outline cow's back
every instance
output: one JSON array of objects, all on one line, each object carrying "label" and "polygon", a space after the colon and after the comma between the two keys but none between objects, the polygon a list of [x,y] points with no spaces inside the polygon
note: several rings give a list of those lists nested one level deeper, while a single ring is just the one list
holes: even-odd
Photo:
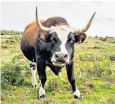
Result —
[{"label": "cow's back", "polygon": [[[24,31],[24,33],[21,40],[21,49],[24,54],[26,57],[27,58],[32,61],[35,61],[35,52],[34,48],[36,43],[36,35],[40,34],[42,36],[46,35],[45,34],[45,32],[41,31],[40,30],[37,25],[36,22],[32,22],[31,24],[27,25],[27,26]],[[57,26],[62,25],[68,25],[67,21],[63,18],[61,17],[52,17],[46,20],[41,20],[42,25],[46,27],[56,26],[59,25]]]}]

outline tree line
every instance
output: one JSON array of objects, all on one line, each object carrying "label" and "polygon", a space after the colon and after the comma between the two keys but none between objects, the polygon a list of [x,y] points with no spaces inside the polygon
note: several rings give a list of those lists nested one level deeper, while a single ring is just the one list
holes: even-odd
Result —
[{"label": "tree line", "polygon": [[24,33],[22,31],[18,31],[10,30],[0,30],[1,35],[22,35]]}]

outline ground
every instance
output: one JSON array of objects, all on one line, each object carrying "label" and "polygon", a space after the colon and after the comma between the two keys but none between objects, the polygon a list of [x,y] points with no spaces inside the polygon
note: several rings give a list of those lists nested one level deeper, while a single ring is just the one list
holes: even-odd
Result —
[{"label": "ground", "polygon": [[[55,76],[53,72],[47,67],[47,80],[46,85],[45,87],[47,96],[46,100],[40,100],[39,101],[37,91],[38,93],[38,89],[33,88],[31,85],[31,75],[28,61],[23,55],[20,49],[20,45],[19,45],[21,37],[21,35],[12,35],[14,36],[7,35],[3,35],[5,36],[1,36],[1,77],[1,89],[2,87],[1,94],[1,103],[4,104],[115,104],[115,61],[111,60],[110,61],[110,56],[115,57],[115,39],[113,38],[107,38],[107,39],[103,41],[98,38],[87,38],[84,43],[79,45],[79,44],[75,45],[75,60],[74,66],[75,70],[74,71],[77,85],[81,92],[81,93],[84,97],[84,99],[80,101],[78,100],[73,98],[71,87],[67,79],[66,70],[64,67],[62,70],[62,75],[61,77]],[[38,81],[38,83],[38,88],[40,85]]]}]

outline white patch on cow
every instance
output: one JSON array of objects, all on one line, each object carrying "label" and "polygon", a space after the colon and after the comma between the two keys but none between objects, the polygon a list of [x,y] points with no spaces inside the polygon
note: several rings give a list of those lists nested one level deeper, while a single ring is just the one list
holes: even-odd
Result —
[{"label": "white patch on cow", "polygon": [[39,90],[39,97],[43,95],[45,95],[45,89],[42,87],[41,80],[40,83],[41,86]]},{"label": "white patch on cow", "polygon": [[42,86],[41,88],[40,86],[39,93],[39,97],[43,95],[45,95],[45,91]]},{"label": "white patch on cow", "polygon": [[[69,56],[68,54],[69,54],[66,48],[65,45],[67,43],[67,40],[68,40],[68,35],[71,32],[76,31],[68,26],[64,25],[56,27],[53,26],[53,27],[51,27],[51,30],[53,32],[55,31],[56,32],[60,40],[61,40],[61,45],[60,45],[60,49],[62,50],[60,52],[68,55],[68,58],[66,59],[66,63],[69,63],[69,59],[71,58]],[[54,62],[57,60],[55,59],[54,55],[52,56],[51,61]],[[63,66],[63,65],[60,65],[60,66]],[[55,54],[55,53],[54,54]],[[54,63],[55,64],[55,63]],[[59,65],[58,65],[59,66]]]},{"label": "white patch on cow", "polygon": [[62,53],[66,53],[67,54],[68,53],[66,49],[65,45],[67,41],[68,37],[67,37],[70,31],[69,30],[64,27],[66,26],[62,27],[64,26],[61,27],[56,29],[55,31],[57,34],[62,43],[61,42],[60,48]]},{"label": "white patch on cow", "polygon": [[[32,74],[32,85],[33,87],[38,88],[37,81],[36,81],[36,71],[38,71],[36,70],[36,67],[31,67],[31,74]],[[33,64],[36,66],[35,63],[32,63]],[[30,62],[31,63],[31,62]]]},{"label": "white patch on cow", "polygon": [[80,92],[77,87],[76,90],[73,94],[79,97],[80,97]]},{"label": "white patch on cow", "polygon": [[61,77],[61,72],[60,73],[59,71],[58,76]]}]

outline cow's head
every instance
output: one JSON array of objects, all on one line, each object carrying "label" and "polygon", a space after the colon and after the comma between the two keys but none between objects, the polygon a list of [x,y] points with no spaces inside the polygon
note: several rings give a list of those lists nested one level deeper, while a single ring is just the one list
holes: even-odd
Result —
[{"label": "cow's head", "polygon": [[63,66],[70,63],[72,60],[74,53],[74,43],[81,43],[85,40],[86,36],[87,35],[83,32],[86,32],[90,26],[95,14],[95,12],[88,23],[85,28],[81,29],[74,29],[66,25],[56,26],[55,27],[53,26],[49,28],[42,26],[42,24],[41,24],[39,19],[37,15],[37,7],[36,10],[36,22],[39,28],[44,31],[48,33],[45,35],[45,39],[48,44],[50,43],[51,45],[51,63],[52,61],[53,65],[58,66]]}]

